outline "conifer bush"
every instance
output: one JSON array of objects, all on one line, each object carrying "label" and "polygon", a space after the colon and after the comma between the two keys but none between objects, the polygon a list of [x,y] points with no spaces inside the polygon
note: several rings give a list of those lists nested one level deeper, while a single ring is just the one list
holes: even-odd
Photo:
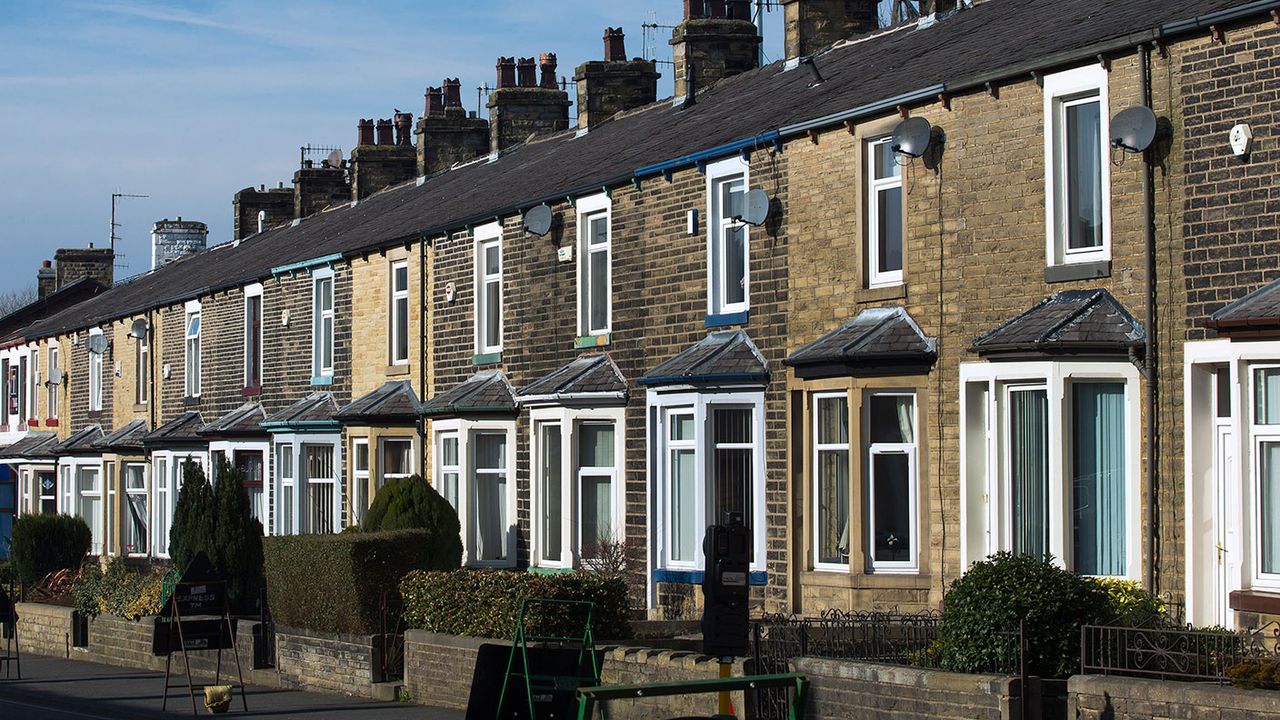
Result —
[{"label": "conifer bush", "polygon": [[185,465],[183,485],[179,493],[170,538],[170,556],[180,571],[184,570],[200,551],[204,551],[221,576],[226,579],[230,608],[236,612],[248,612],[256,607],[262,582],[263,564],[263,529],[260,521],[252,517],[251,502],[244,486],[242,473],[227,462],[219,460],[217,488],[212,488],[200,466],[194,463]]},{"label": "conifer bush", "polygon": [[407,478],[389,480],[379,490],[365,517],[361,530],[370,532],[415,529],[420,529],[429,533],[426,543],[428,556],[426,570],[451,570],[461,567],[462,548],[459,518],[452,505],[418,474]]}]

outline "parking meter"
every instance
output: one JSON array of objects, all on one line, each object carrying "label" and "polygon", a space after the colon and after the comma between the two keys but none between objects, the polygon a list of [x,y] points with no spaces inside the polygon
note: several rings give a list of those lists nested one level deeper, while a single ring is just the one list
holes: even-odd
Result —
[{"label": "parking meter", "polygon": [[743,523],[741,513],[732,513],[727,524],[710,526],[707,530],[703,545],[705,560],[703,583],[704,607],[702,622],[704,654],[717,657],[746,656],[749,651],[749,583],[751,536],[750,531]]}]

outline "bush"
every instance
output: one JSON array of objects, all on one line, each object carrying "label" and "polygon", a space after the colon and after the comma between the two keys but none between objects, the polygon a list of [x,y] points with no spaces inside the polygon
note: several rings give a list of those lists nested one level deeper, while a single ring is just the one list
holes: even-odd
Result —
[{"label": "bush", "polygon": [[12,527],[12,556],[13,568],[20,582],[27,585],[34,585],[47,575],[58,570],[79,568],[90,549],[92,536],[89,528],[82,518],[67,515],[29,514],[18,517]]},{"label": "bush", "polygon": [[461,567],[462,547],[460,536],[460,521],[454,508],[422,477],[415,475],[407,478],[390,480],[378,492],[366,515],[361,531],[380,531],[410,529],[422,529],[429,533],[428,545],[429,556],[427,570],[451,570]]},{"label": "bush", "polygon": [[210,552],[215,543],[215,518],[213,490],[201,467],[196,463],[186,463],[183,467],[183,481],[177,498],[169,539],[169,554],[178,570],[183,572],[200,551]]},{"label": "bush", "polygon": [[263,542],[269,607],[276,623],[284,626],[338,634],[372,634],[379,631],[380,608],[385,594],[393,624],[398,620],[401,607],[399,582],[409,571],[425,569],[429,558],[428,533],[420,529],[328,535],[272,536]]},{"label": "bush", "polygon": [[240,470],[220,459],[217,471],[217,489],[211,487],[199,465],[193,463],[184,466],[184,481],[178,497],[170,539],[170,555],[179,569],[183,572],[200,551],[204,551],[217,572],[227,581],[228,601],[233,612],[247,612],[256,607],[262,582],[263,560],[262,540],[263,530],[260,521],[252,517],[251,505]]},{"label": "bush", "polygon": [[132,620],[159,613],[161,609],[161,599],[165,568],[139,571],[129,568],[124,560],[118,557],[108,564],[105,572],[95,564],[86,565],[73,583],[73,594],[76,609],[85,617],[94,617],[101,613],[116,615]]},{"label": "bush", "polygon": [[[596,640],[624,639],[630,636],[628,589],[624,577],[579,571],[552,574],[526,573],[495,570],[456,570],[447,572],[418,572],[410,574],[400,585],[405,601],[405,621],[409,627],[447,634],[504,639],[513,637],[521,601],[533,598],[594,601],[593,629]],[[527,627],[543,635],[575,636],[582,631],[580,614],[553,611],[530,616]]]},{"label": "bush", "polygon": [[1280,659],[1272,657],[1259,657],[1255,658],[1244,659],[1228,668],[1225,673],[1235,687],[1246,689],[1260,689],[1275,690],[1280,689]]},{"label": "bush", "polygon": [[1166,604],[1160,597],[1143,588],[1140,582],[1116,578],[1091,578],[1090,580],[1100,586],[1107,595],[1108,615],[1105,619],[1107,624],[1130,627],[1154,627],[1169,624]]},{"label": "bush", "polygon": [[943,603],[941,663],[944,669],[961,672],[1006,671],[1016,667],[1017,634],[1020,620],[1025,620],[1026,666],[1029,674],[1049,678],[1065,678],[1079,668],[1080,625],[1106,621],[1110,607],[1106,591],[1100,585],[1054,565],[1050,559],[999,553],[972,566],[946,593]]}]

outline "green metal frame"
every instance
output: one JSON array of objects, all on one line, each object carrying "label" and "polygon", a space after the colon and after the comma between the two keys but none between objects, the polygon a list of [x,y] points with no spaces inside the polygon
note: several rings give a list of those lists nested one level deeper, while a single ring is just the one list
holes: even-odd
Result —
[{"label": "green metal frame", "polygon": [[[593,623],[594,603],[589,601],[565,600],[549,598],[535,598],[522,601],[498,706],[497,717],[501,719],[506,701],[507,690],[515,676],[522,676],[530,718],[536,720],[537,714],[534,705],[534,689],[545,691],[579,690],[581,687],[599,685],[601,673],[592,630]],[[528,646],[529,642],[564,645],[579,644],[576,667],[580,673],[585,659],[589,658],[591,675],[546,675],[531,673],[528,660]],[[530,634],[526,628],[526,619],[531,608],[540,606],[554,606],[585,609],[584,627],[581,635],[567,637]],[[517,652],[520,652],[522,673],[513,672]]]},{"label": "green metal frame", "polygon": [[777,688],[794,688],[794,694],[789,712],[790,720],[803,720],[809,681],[803,676],[796,674],[775,674],[721,679],[714,679],[635,685],[589,687],[578,689],[578,720],[590,720],[593,716],[596,704],[600,703],[602,719],[604,716],[604,702],[617,699],[631,699]]}]

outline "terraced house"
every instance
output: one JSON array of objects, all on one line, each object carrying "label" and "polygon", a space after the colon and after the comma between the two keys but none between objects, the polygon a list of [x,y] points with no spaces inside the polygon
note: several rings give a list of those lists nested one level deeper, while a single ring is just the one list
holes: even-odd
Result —
[{"label": "terraced house", "polygon": [[[752,532],[752,598],[765,611],[934,607],[967,565],[997,551],[1048,554],[1078,573],[1133,579],[1185,601],[1196,623],[1255,624],[1276,611],[1269,417],[1274,301],[1273,147],[1274,3],[1225,0],[934,3],[922,21],[878,29],[875,1],[785,0],[786,59],[762,68],[748,2],[688,2],[672,37],[676,97],[658,100],[654,62],[627,58],[621,30],[606,30],[604,58],[576,68],[577,122],[556,79],[557,56],[500,57],[486,120],[464,110],[457,79],[427,90],[423,117],[359,122],[357,147],[343,162],[303,163],[290,189],[247,188],[235,196],[236,237],[10,330],[9,364],[30,379],[34,352],[61,369],[61,383],[17,382],[61,414],[56,437],[13,424],[4,456],[21,478],[23,511],[72,510],[93,521],[101,552],[162,555],[184,464],[227,459],[242,470],[267,533],[333,532],[357,522],[384,481],[420,473],[459,510],[467,564],[540,572],[601,563],[625,566],[637,604],[654,617],[693,617],[699,609],[704,528],[739,513]],[[1233,153],[1229,132],[1246,123],[1254,147]]]}]

